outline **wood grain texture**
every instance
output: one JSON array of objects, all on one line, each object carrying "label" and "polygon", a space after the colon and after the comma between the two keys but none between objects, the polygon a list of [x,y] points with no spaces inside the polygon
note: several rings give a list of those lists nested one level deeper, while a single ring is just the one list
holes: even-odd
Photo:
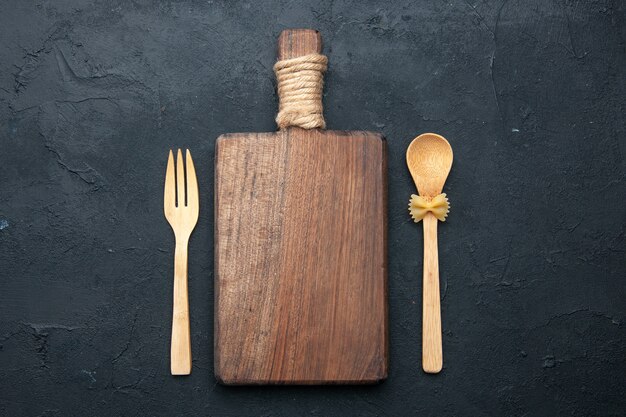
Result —
[{"label": "wood grain texture", "polygon": [[277,59],[281,60],[293,58],[314,53],[322,53],[322,41],[320,33],[318,31],[310,29],[288,29],[283,31],[282,31],[278,39],[278,46]]},{"label": "wood grain texture", "polygon": [[259,384],[374,383],[387,377],[386,194],[385,140],[378,134],[367,132],[349,132],[289,129],[276,133],[231,134],[219,137],[216,148],[215,239],[216,276],[215,281],[215,371],[217,379],[226,384]]}]

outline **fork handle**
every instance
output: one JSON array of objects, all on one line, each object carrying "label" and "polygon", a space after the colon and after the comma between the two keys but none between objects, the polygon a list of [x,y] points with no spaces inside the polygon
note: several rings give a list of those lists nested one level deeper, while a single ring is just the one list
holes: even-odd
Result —
[{"label": "fork handle", "polygon": [[171,375],[189,375],[191,372],[191,349],[189,316],[187,267],[188,263],[188,247],[187,242],[177,242],[175,250],[174,285],[173,304],[172,336],[171,343]]},{"label": "fork handle", "polygon": [[443,362],[442,351],[442,343],[440,297],[439,268],[438,257],[437,227],[438,219],[430,212],[423,218],[424,241],[423,286],[422,361],[422,366],[424,371],[428,373],[437,373],[441,371]]}]

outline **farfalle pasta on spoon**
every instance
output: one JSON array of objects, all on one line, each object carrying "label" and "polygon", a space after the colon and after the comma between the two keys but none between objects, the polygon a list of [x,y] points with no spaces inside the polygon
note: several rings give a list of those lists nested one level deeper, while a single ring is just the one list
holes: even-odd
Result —
[{"label": "farfalle pasta on spoon", "polygon": [[450,205],[446,193],[442,193],[432,198],[412,194],[409,204],[409,211],[415,223],[420,221],[430,212],[440,221],[445,222],[447,216],[449,212]]}]

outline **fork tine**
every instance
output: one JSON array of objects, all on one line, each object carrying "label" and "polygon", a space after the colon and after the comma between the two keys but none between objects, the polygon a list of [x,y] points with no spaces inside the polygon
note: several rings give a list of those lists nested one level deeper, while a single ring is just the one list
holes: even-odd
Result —
[{"label": "fork tine", "polygon": [[178,149],[177,156],[176,170],[177,184],[177,207],[185,207],[185,182],[184,167],[181,149]]},{"label": "fork tine", "polygon": [[195,169],[191,155],[190,151],[187,148],[186,152],[187,184],[187,205],[192,209],[197,211],[199,206],[198,186]]},{"label": "fork tine", "polygon": [[165,180],[164,195],[164,209],[166,216],[175,208],[175,181],[174,160],[172,150],[170,150],[168,160]]}]

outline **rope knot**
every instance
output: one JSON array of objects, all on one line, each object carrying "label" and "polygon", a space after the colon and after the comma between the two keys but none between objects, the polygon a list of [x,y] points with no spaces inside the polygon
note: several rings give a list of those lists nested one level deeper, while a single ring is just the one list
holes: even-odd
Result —
[{"label": "rope knot", "polygon": [[277,80],[277,90],[279,98],[279,111],[276,119],[279,129],[295,126],[305,129],[325,128],[325,123],[323,115],[322,97],[323,89],[323,75],[327,68],[328,58],[320,54],[310,54],[304,56],[278,61],[274,66],[274,70]]},{"label": "rope knot", "polygon": [[415,223],[419,222],[425,217],[428,212],[432,212],[438,220],[444,222],[449,212],[450,206],[446,194],[443,193],[431,198],[412,194],[409,204],[409,211]]}]

